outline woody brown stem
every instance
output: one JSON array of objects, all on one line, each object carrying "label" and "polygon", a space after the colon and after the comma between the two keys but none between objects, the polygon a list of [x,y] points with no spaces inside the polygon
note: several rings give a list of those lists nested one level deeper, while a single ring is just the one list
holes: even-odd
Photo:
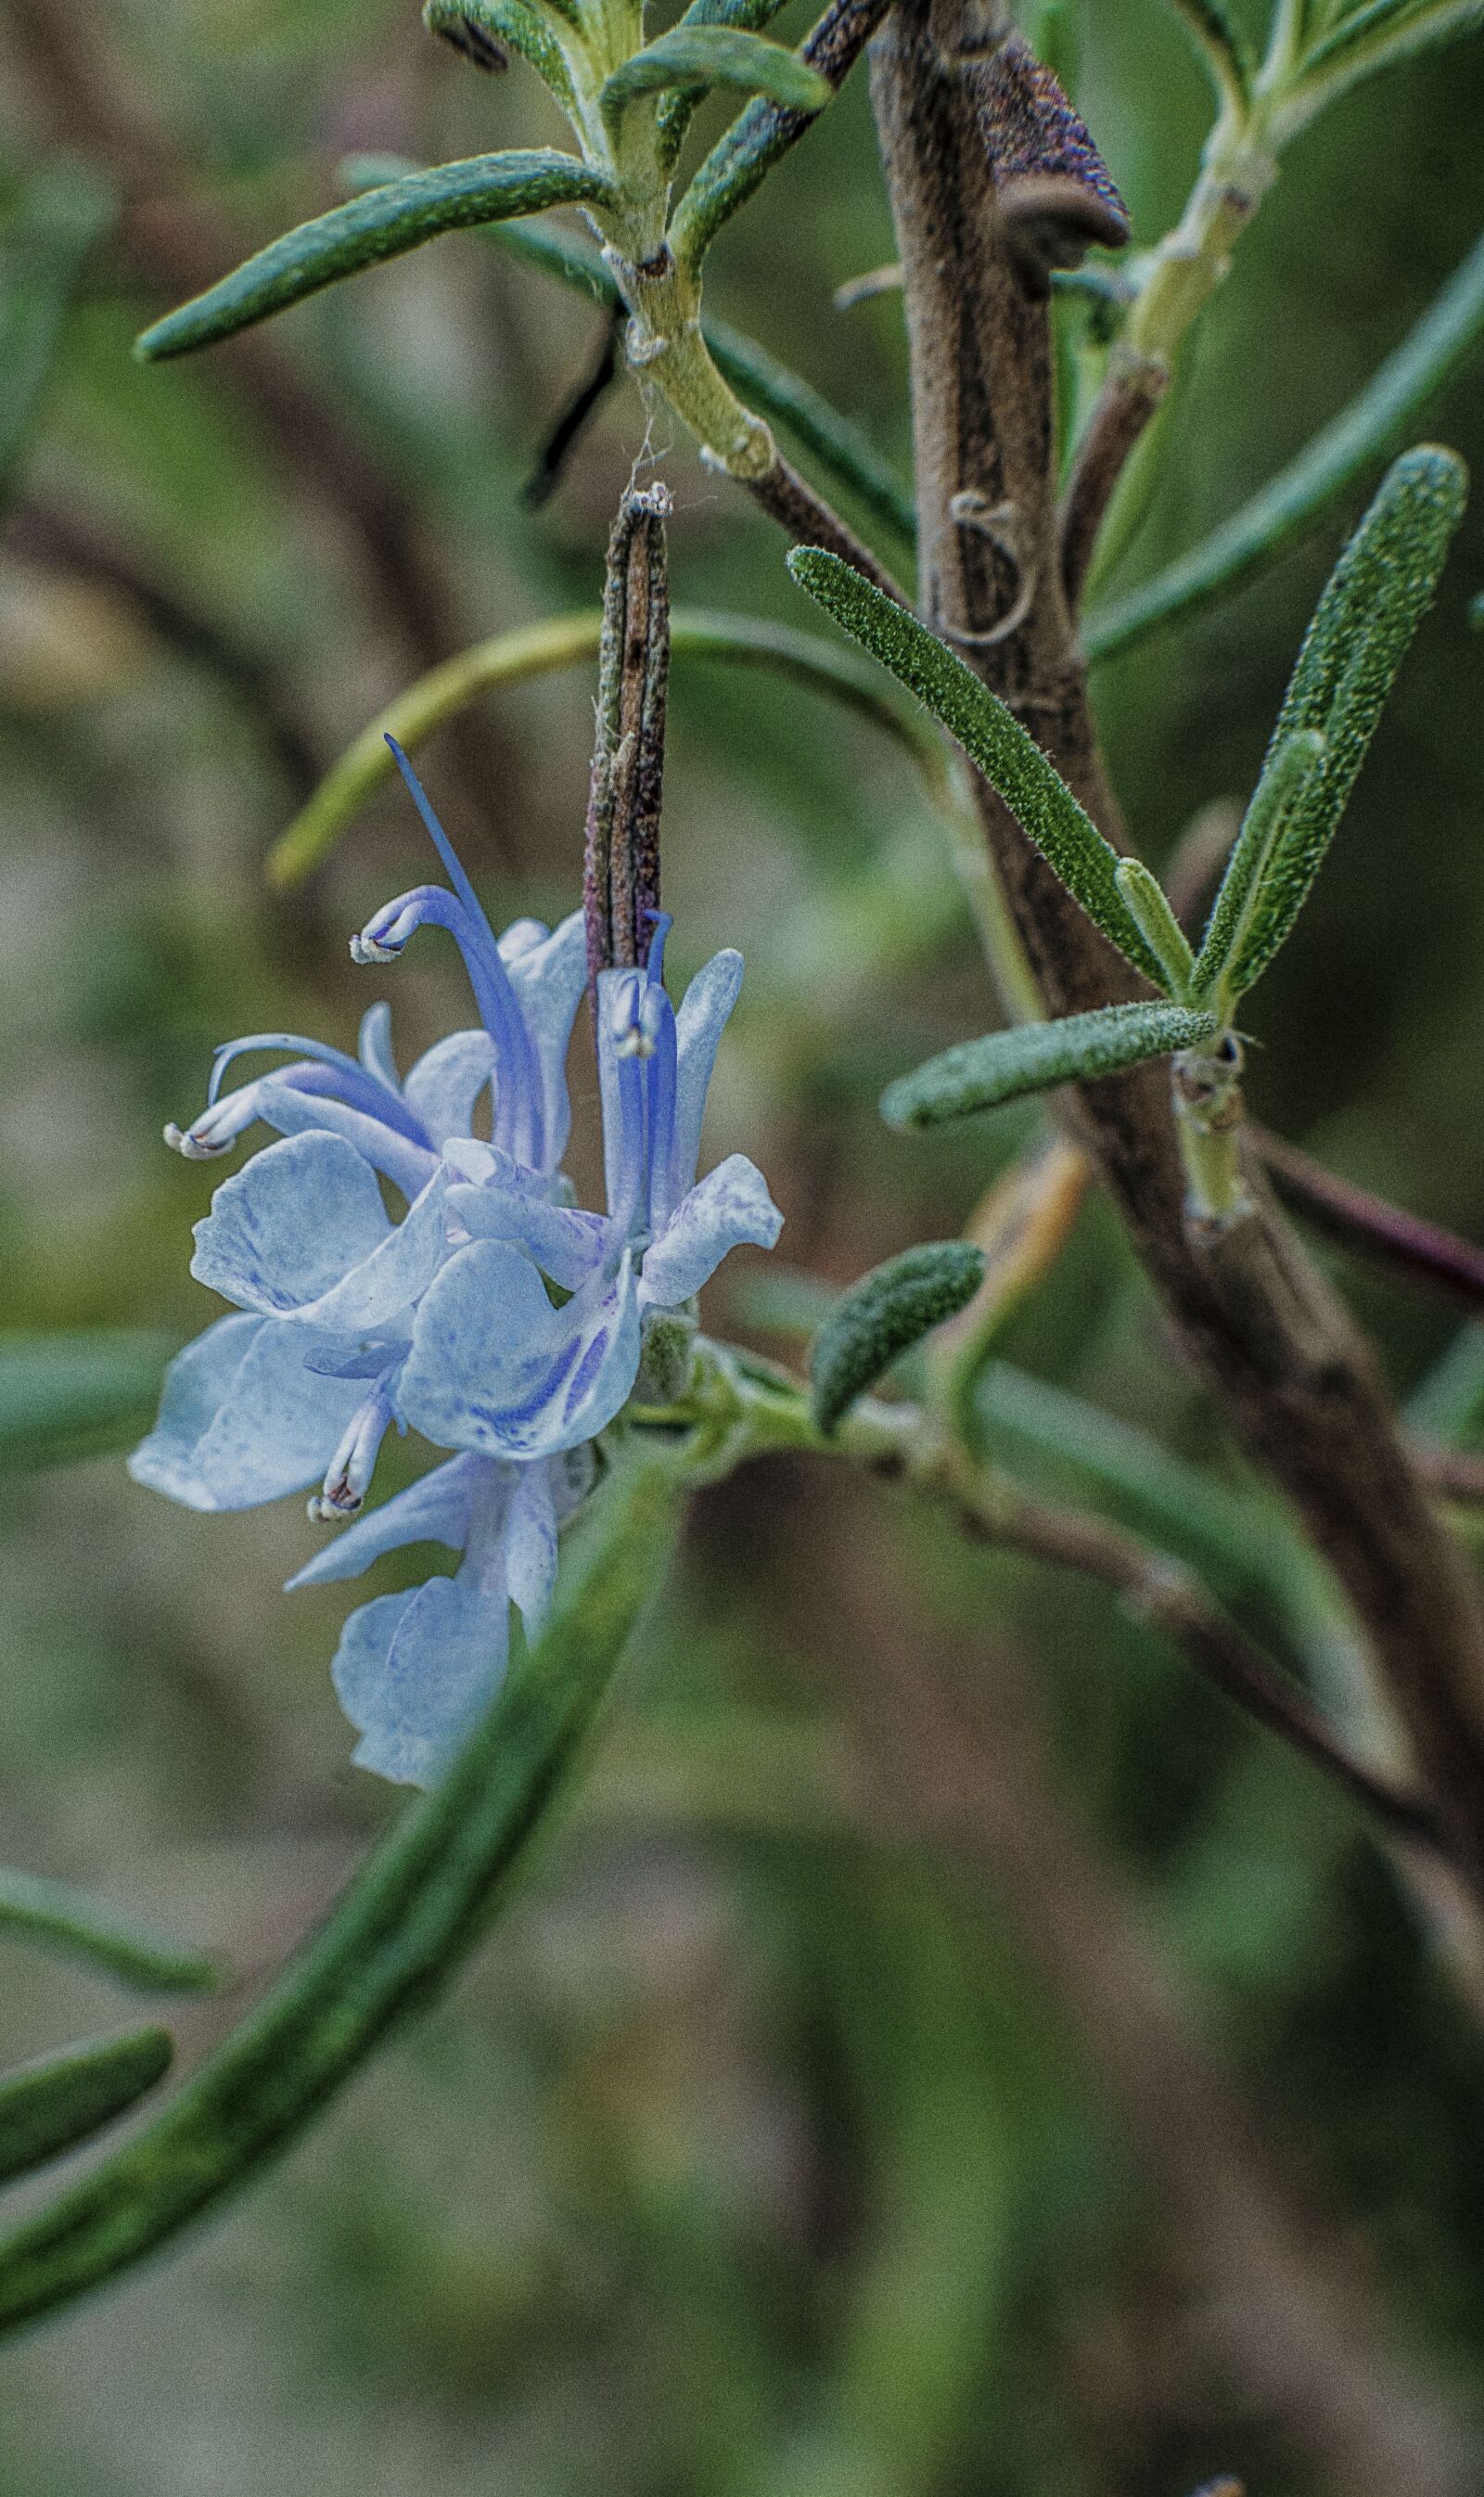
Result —
[{"label": "woody brown stem", "polygon": [[907,603],[900,585],[851,528],[777,451],[771,465],[761,475],[742,481],[751,498],[800,545],[818,546],[840,556],[900,605]]},{"label": "woody brown stem", "polygon": [[[1484,1887],[1484,1615],[1466,1561],[1439,1520],[1409,1460],[1371,1350],[1253,1177],[1251,1212],[1211,1240],[1191,1235],[1184,1220],[1184,1185],[1163,1071],[1144,1070],[1084,1087],[1073,1113],[1076,1129],[1118,1204],[1188,1359],[1217,1395],[1240,1441],[1286,1491],[1347,1591],[1457,1857]],[[1053,493],[1053,396],[1049,313],[1004,236],[976,104],[1000,38],[955,0],[902,0],[873,47],[873,96],[902,264],[911,363],[924,614],[1036,736],[1110,840],[1120,840],[1119,817],[1097,747],[1058,555]],[[1009,905],[1052,1015],[1072,1013],[1141,993],[1139,982],[1097,933],[985,783],[980,807]],[[1016,556],[963,519],[978,509],[1010,509]],[[1018,596],[1023,608],[1013,629],[987,640]]]},{"label": "woody brown stem", "polygon": [[1169,387],[1169,374],[1163,367],[1131,360],[1116,362],[1079,443],[1064,495],[1059,527],[1060,556],[1065,596],[1075,610],[1087,580],[1101,526],[1123,468]]}]

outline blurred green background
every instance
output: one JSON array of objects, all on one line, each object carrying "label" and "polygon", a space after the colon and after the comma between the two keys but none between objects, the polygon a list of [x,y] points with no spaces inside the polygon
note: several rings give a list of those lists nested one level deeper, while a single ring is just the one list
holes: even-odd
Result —
[{"label": "blurred green background", "polygon": [[[1260,2497],[1470,2497],[1484,2387],[1484,2069],[1479,2031],[1392,1865],[1355,1816],[1098,1591],[969,1549],[821,1469],[773,1467],[700,1503],[682,1575],[612,1705],[579,1805],[456,1997],[393,2045],[266,2183],[152,2270],[0,2355],[2,2497],[1179,2497],[1224,2470]],[[165,1153],[160,1127],[198,1109],[215,1042],[278,1027],[349,1043],[368,994],[344,936],[426,867],[406,803],[379,802],[306,887],[272,897],[263,857],[318,774],[393,691],[474,638],[597,598],[608,521],[638,455],[674,488],[674,596],[812,627],[767,524],[621,384],[543,509],[521,500],[545,435],[600,349],[604,317],[474,237],[445,240],[202,361],[147,370],[129,358],[142,323],[333,193],[333,162],[354,147],[437,158],[556,136],[531,78],[481,79],[423,34],[412,0],[10,0],[0,26],[0,254],[39,173],[116,185],[124,214],[89,257],[0,531],[0,1303],[6,1330],[124,1326],[179,1343],[210,1313],[186,1261],[214,1176]],[[5,1484],[0,1792],[6,1860],[84,1881],[228,1952],[247,1983],[278,1960],[396,1803],[356,1772],[329,1681],[342,1592],[277,1593],[313,1539],[299,1505],[235,1519],[188,1516],[131,1485],[111,1455]],[[749,978],[714,1092],[710,1149],[752,1151],[788,1217],[778,1261],[836,1286],[912,1239],[951,1234],[1034,1127],[1018,1113],[931,1141],[888,1138],[873,1110],[883,1081],[989,1018],[986,989],[942,837],[909,767],[868,725],[794,687],[691,661],[673,680],[665,872],[682,965],[740,943]],[[1477,1238],[1484,1233],[1478,1083],[1484,995],[1484,646],[1466,621],[1484,565],[1470,519],[1311,906],[1253,1013],[1252,1107],[1343,1172]],[[1194,348],[1121,580],[1137,580],[1242,500],[1344,401],[1418,315],[1478,232],[1484,42],[1474,38],[1358,93],[1294,150]],[[1178,1369],[1107,1210],[1097,1203],[1002,1348],[1015,1367],[1117,1415],[1198,1473],[1143,1485],[1122,1441],[1095,1483],[1005,1426],[1011,1467],[1197,1545],[1249,1618],[1294,1591],[1286,1538]],[[904,357],[896,297],[837,313],[832,290],[893,251],[861,77],[716,249],[708,300],[814,380],[905,466]],[[1130,825],[1157,864],[1200,806],[1249,787],[1299,636],[1357,497],[1279,568],[1209,616],[1101,670],[1095,691]],[[581,670],[489,701],[419,759],[496,918],[575,899],[594,687]],[[1148,245],[1179,211],[1205,128],[1205,85],[1161,0],[1084,0],[1062,11],[1087,111]],[[0,1941],[6,2062],[120,2017],[107,1988]],[[1343,1276],[1403,1393],[1427,1377],[1458,1330],[1448,1307],[1348,1265]],[[467,1015],[454,958],[431,946],[392,986],[402,1059]],[[755,1256],[714,1286],[711,1321],[789,1353]],[[1478,357],[1417,427],[1484,461]],[[1303,1578],[1310,1663],[1345,1665],[1327,1591]],[[171,2015],[191,2051],[234,2014],[231,2001]],[[947,1718],[914,1688],[920,1671],[963,1700]]]}]

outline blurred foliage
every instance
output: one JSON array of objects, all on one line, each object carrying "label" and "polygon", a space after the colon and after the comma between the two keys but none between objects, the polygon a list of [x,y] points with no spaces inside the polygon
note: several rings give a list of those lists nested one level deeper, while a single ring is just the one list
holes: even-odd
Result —
[{"label": "blurred foliage", "polygon": [[[680,1590],[615,1699],[580,1807],[461,1995],[394,2047],[254,2198],[150,2275],[0,2355],[0,2488],[38,2497],[470,2492],[801,2497],[1174,2497],[1239,2467],[1254,2497],[1367,2497],[1363,2482],[1221,2338],[1217,2293],[1130,2146],[1124,2113],[1045,1966],[1051,1876],[968,1868],[872,1782],[845,1696],[870,1606],[840,1595],[889,1562],[922,1651],[995,1713],[995,1807],[1012,1822],[1048,1787],[1117,1905],[1128,1889],[1177,1970],[1184,2018],[1260,2112],[1314,2243],[1338,2244],[1378,2347],[1467,2418],[1484,2393],[1484,2097],[1475,2029],[1355,1812],[1213,1698],[1169,1648],[1094,1588],[963,1544],[778,1464],[700,1505]],[[379,796],[311,883],[274,898],[262,863],[321,770],[433,657],[595,599],[608,521],[645,432],[631,385],[612,391],[544,507],[521,500],[547,433],[598,354],[607,314],[471,237],[295,311],[255,349],[146,372],[128,352],[142,321],[333,193],[332,166],[352,149],[438,158],[555,136],[534,81],[475,79],[399,0],[113,0],[90,16],[16,0],[0,28],[0,211],[14,255],[43,174],[125,203],[118,229],[91,246],[23,427],[0,554],[0,1293],[8,1331],[129,1330],[58,1418],[24,1406],[60,1453],[114,1443],[160,1339],[201,1322],[185,1244],[212,1182],[157,1145],[202,1100],[210,1046],[237,1029],[309,1028],[348,1043],[364,997],[342,936],[422,865],[403,806]],[[311,1536],[290,1514],[205,1519],[165,1508],[106,1458],[7,1484],[0,1767],[7,1860],[96,1887],[257,1976],[278,1962],[391,1804],[353,1772],[328,1678],[335,1597],[275,1592]],[[910,1242],[953,1236],[1036,1120],[888,1139],[874,1108],[886,1081],[984,1024],[983,978],[943,839],[909,760],[807,688],[677,658],[665,870],[683,965],[737,942],[749,979],[715,1093],[714,1150],[746,1141],[785,1210],[790,1265],[837,1289]],[[1248,1090],[1256,1114],[1359,1180],[1475,1237],[1484,1232],[1473,1066],[1484,1007],[1484,866],[1476,504],[1297,939],[1269,977]],[[1240,505],[1364,384],[1476,239],[1484,45],[1475,39],[1360,90],[1292,150],[1158,428],[1158,484],[1105,592],[1128,587]],[[834,312],[833,289],[892,255],[862,78],[716,247],[708,306],[803,372],[905,470],[904,360],[895,297]],[[1199,807],[1250,787],[1300,634],[1364,484],[1340,516],[1228,603],[1100,668],[1095,689],[1130,822],[1157,865]],[[1141,1435],[1110,1445],[1107,1501],[1158,1498],[1171,1473],[1123,1470],[1134,1445],[1199,1469],[1213,1541],[1225,1504],[1256,1545],[1265,1514],[1163,1342],[1107,1207],[1092,1201],[1044,1286],[1007,1321],[1006,1359]],[[576,871],[592,719],[582,668],[492,696],[419,758],[499,915],[566,907]],[[1204,130],[1205,81],[1161,0],[1058,0],[1059,44],[1145,245],[1178,213]],[[646,456],[669,456],[676,600],[809,624],[766,523],[656,423]],[[8,2066],[112,2017],[101,1980],[1,1937]],[[1425,1383],[1456,1324],[1445,1308],[1346,1268],[1400,1391]],[[435,961],[392,989],[404,1056],[457,1014],[458,970]],[[1424,429],[1484,465],[1478,362],[1430,403]],[[1342,1674],[1343,1633],[1311,1572],[1302,1594],[1310,1670]],[[212,2002],[171,2016],[182,2054],[205,2047],[231,2014]],[[1291,1565],[1279,1526],[1250,1578],[1265,1603]],[[714,1312],[742,1323],[743,1273]]]}]

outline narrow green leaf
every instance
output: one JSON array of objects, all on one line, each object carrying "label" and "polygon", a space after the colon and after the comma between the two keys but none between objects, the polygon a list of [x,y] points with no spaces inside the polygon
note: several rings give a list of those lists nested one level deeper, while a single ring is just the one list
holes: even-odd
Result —
[{"label": "narrow green leaf", "polygon": [[53,363],[66,314],[89,252],[115,213],[115,194],[88,168],[64,162],[46,169],[21,190],[17,213],[6,231],[0,264],[0,505],[7,493]]},{"label": "narrow green leaf", "polygon": [[134,2140],[0,2243],[0,2329],[11,2328],[127,2269],[232,2191],[285,2145],[351,2075],[396,2019],[428,2000],[505,1901],[562,1790],[640,1615],[663,1575],[678,1522],[678,1484],[662,1462],[621,1461],[572,1537],[550,1625],[533,1652],[516,1661],[503,1691],[469,1732],[439,1787],[406,1807],[355,1880],[245,2020]]},{"label": "narrow green leaf", "polygon": [[168,358],[222,339],[366,267],[388,260],[446,232],[521,216],[564,204],[598,201],[608,195],[606,178],[565,152],[540,149],[508,151],[443,165],[378,187],[284,235],[212,288],[146,330],[135,351],[147,361]]},{"label": "narrow green leaf", "polygon": [[1484,329],[1484,242],[1481,237],[1404,341],[1351,402],[1300,455],[1205,540],[1132,592],[1091,614],[1082,629],[1083,647],[1089,661],[1115,655],[1171,621],[1214,602],[1265,569],[1321,518],[1324,512],[1405,434],[1419,408],[1467,356]]},{"label": "narrow green leaf", "polygon": [[1370,4],[1351,13],[1310,53],[1297,79],[1285,90],[1274,112],[1272,128],[1275,144],[1281,145],[1360,80],[1425,48],[1470,31],[1484,21],[1484,0],[1370,0]]},{"label": "narrow green leaf", "polygon": [[832,91],[827,81],[789,47],[741,27],[681,23],[629,57],[607,79],[598,99],[605,120],[615,126],[636,99],[680,86],[700,91],[723,86],[765,97],[781,107],[810,114],[829,102]]},{"label": "narrow green leaf", "polygon": [[55,1948],[144,1992],[204,1992],[215,1988],[222,1973],[210,1958],[176,1942],[69,1884],[0,1866],[0,1937],[14,1935],[24,1941]]},{"label": "narrow green leaf", "polygon": [[1172,0],[1175,8],[1211,76],[1218,96],[1242,111],[1250,99],[1253,63],[1245,32],[1233,21],[1221,0]]},{"label": "narrow green leaf", "polygon": [[1017,1097],[1070,1082],[1090,1080],[1210,1041],[1217,1029],[1215,1016],[1171,1004],[1142,1001],[1094,1010],[1053,1022],[1013,1027],[954,1047],[890,1086],[881,1101],[882,1116],[895,1127],[924,1127],[997,1106]]},{"label": "narrow green leaf", "polygon": [[1315,730],[1298,729],[1274,742],[1237,835],[1209,920],[1191,985],[1193,995],[1212,1001],[1229,964],[1246,943],[1265,871],[1280,834],[1325,753],[1325,739]]},{"label": "narrow green leaf", "polygon": [[1342,812],[1389,692],[1435,589],[1465,503],[1468,474],[1455,453],[1423,445],[1395,461],[1331,576],[1303,646],[1269,749],[1272,754],[1297,730],[1315,730],[1325,740],[1325,751],[1283,819],[1248,911],[1240,947],[1226,967],[1226,991],[1235,997],[1249,989],[1291,932]]},{"label": "narrow green leaf", "polygon": [[1156,877],[1143,862],[1130,856],[1121,859],[1117,870],[1117,883],[1143,933],[1159,962],[1163,975],[1161,984],[1178,1002],[1185,999],[1195,961],[1188,942]]},{"label": "narrow green leaf", "polygon": [[0,2184],[27,2173],[85,2140],[121,2115],[160,2080],[173,2059],[173,2041],[168,2031],[151,2026],[115,2039],[73,2047],[0,2074]]},{"label": "narrow green leaf", "polygon": [[[760,33],[779,12],[784,0],[692,0],[679,23],[684,27],[723,26]],[[668,175],[673,171],[699,98],[683,88],[663,96],[655,118],[662,171]]]},{"label": "narrow green leaf", "polygon": [[959,1241],[930,1244],[911,1248],[868,1273],[837,1303],[815,1339],[810,1353],[811,1407],[817,1427],[829,1437],[853,1404],[930,1331],[966,1306],[984,1278],[984,1252],[970,1244]]},{"label": "narrow green leaf", "polygon": [[[773,166],[793,146],[814,117],[813,111],[781,105],[769,98],[755,97],[703,161],[686,189],[672,219],[669,240],[680,267],[697,269],[719,230],[755,192]],[[801,58],[826,75],[831,93],[837,90],[885,12],[886,0],[831,0],[800,47]]]},{"label": "narrow green leaf", "polygon": [[579,106],[566,59],[560,45],[536,8],[527,5],[527,0],[425,0],[424,22],[432,33],[451,39],[459,49],[470,50],[470,27],[505,50],[520,53],[536,72],[564,110],[575,118]]},{"label": "narrow green leaf", "polygon": [[1118,885],[1119,855],[1103,838],[1045,755],[1001,701],[981,684],[963,661],[918,620],[836,555],[814,547],[792,552],[787,562],[794,580],[932,712],[978,767],[1089,916],[1132,964],[1157,986],[1163,986],[1162,969]]},{"label": "narrow green leaf", "polygon": [[172,1347],[163,1339],[127,1330],[90,1330],[50,1336],[0,1337],[0,1476],[127,1447],[151,1419]]}]

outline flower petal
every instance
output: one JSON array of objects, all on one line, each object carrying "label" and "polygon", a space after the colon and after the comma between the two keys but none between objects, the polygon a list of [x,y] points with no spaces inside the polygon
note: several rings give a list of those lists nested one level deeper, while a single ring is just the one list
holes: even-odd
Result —
[{"label": "flower petal", "polygon": [[386,1552],[422,1541],[438,1542],[461,1553],[467,1540],[472,1503],[484,1487],[491,1461],[463,1454],[440,1464],[415,1483],[337,1533],[287,1582],[286,1593],[308,1585],[334,1582],[360,1575]]},{"label": "flower petal", "polygon": [[[432,1150],[400,1131],[389,1117],[384,1119],[331,1095],[300,1079],[290,1082],[268,1076],[250,1088],[252,1114],[286,1137],[313,1133],[331,1133],[350,1144],[372,1170],[382,1172],[411,1201],[421,1190],[437,1165]],[[411,1120],[398,1103],[398,1116]],[[239,1128],[249,1122],[238,1114]]]},{"label": "flower petal", "polygon": [[395,1782],[426,1786],[433,1784],[470,1724],[500,1685],[508,1659],[509,1613],[503,1591],[489,1592],[461,1575],[455,1579],[436,1577],[412,1592],[380,1597],[355,1611],[346,1621],[332,1667],[333,1684],[347,1716],[363,1736],[354,1755],[357,1764]]},{"label": "flower petal", "polygon": [[743,958],[733,948],[715,954],[693,978],[677,1012],[677,1095],[667,1209],[672,1211],[694,1184],[709,1087],[721,1034],[737,1001],[743,974]]},{"label": "flower petal", "polygon": [[543,1126],[543,1176],[559,1168],[571,1128],[566,1078],[566,1061],[574,1020],[587,982],[584,917],[580,910],[568,916],[549,936],[529,937],[517,949],[512,941],[531,928],[532,922],[517,922],[501,940],[500,949],[534,1052],[542,1099]]},{"label": "flower petal", "polygon": [[771,1249],[777,1238],[783,1221],[760,1171],[746,1156],[733,1154],[683,1198],[663,1233],[644,1254],[640,1289],[643,1303],[668,1309],[679,1305],[699,1291],[731,1248],[748,1242]]},{"label": "flower petal", "polygon": [[538,1189],[497,1173],[483,1185],[455,1185],[448,1189],[448,1215],[474,1238],[501,1239],[520,1247],[559,1288],[574,1292],[582,1287],[604,1258],[609,1227],[603,1217],[552,1204]]},{"label": "flower petal", "polygon": [[512,1469],[513,1478],[504,1528],[505,1568],[510,1596],[521,1614],[527,1637],[534,1640],[544,1624],[557,1573],[557,1475],[561,1460],[541,1461]]},{"label": "flower petal", "polygon": [[350,1334],[371,1331],[407,1307],[426,1285],[446,1250],[445,1180],[437,1166],[402,1223],[394,1227],[386,1214],[373,1171],[345,1139],[318,1130],[289,1138],[259,1154],[216,1192],[209,1217],[197,1225],[193,1276],[244,1308]]},{"label": "flower petal", "polygon": [[495,1050],[488,1032],[480,1029],[456,1032],[430,1048],[410,1070],[403,1090],[405,1099],[440,1152],[449,1137],[469,1137],[474,1109],[495,1067]]},{"label": "flower petal", "polygon": [[319,1299],[390,1236],[392,1228],[371,1168],[347,1141],[322,1130],[287,1138],[260,1154],[216,1191],[209,1215],[195,1227],[196,1250],[190,1270],[197,1279],[242,1307],[270,1314],[286,1314]]},{"label": "flower petal", "polygon": [[234,1314],[218,1321],[177,1357],[169,1370],[157,1426],[129,1461],[134,1478],[198,1511],[240,1510],[304,1489],[322,1476],[365,1391],[359,1380],[334,1378],[308,1368],[304,1356],[315,1347],[312,1335],[260,1317]]},{"label": "flower petal", "polygon": [[626,1255],[616,1281],[597,1277],[559,1311],[553,1310],[533,1264],[506,1242],[479,1241],[454,1254],[434,1280],[416,1314],[411,1353],[401,1377],[398,1400],[407,1419],[438,1445],[472,1448],[488,1455],[533,1458],[575,1446],[606,1426],[631,1391],[639,1357],[638,1299],[631,1260]]}]

